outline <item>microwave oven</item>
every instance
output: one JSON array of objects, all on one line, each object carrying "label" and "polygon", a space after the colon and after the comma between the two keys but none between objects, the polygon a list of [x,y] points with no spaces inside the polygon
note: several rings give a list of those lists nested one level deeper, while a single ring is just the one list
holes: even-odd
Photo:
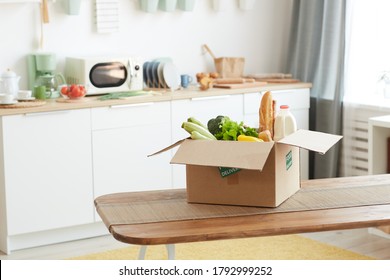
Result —
[{"label": "microwave oven", "polygon": [[87,89],[87,94],[89,95],[113,93],[114,92],[123,92],[134,91],[143,89],[143,72],[141,59],[137,57],[67,57],[65,60],[65,79],[68,84],[83,84]]}]

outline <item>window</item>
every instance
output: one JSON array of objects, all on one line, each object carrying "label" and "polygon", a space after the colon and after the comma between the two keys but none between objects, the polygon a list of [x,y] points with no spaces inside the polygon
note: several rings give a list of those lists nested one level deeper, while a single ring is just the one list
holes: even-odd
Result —
[{"label": "window", "polygon": [[355,103],[369,104],[373,105],[387,103],[390,107],[390,98],[384,98],[384,82],[378,82],[385,71],[389,72],[388,76],[390,80],[390,1],[386,0],[349,0],[347,8],[347,24],[346,47],[346,88],[344,100]]}]

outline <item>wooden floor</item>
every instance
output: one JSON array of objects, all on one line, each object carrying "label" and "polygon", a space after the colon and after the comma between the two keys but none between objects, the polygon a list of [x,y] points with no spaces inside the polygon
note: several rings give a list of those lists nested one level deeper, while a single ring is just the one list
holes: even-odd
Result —
[{"label": "wooden floor", "polygon": [[[55,259],[59,260],[87,254],[97,252],[124,247],[129,245],[117,241],[111,235],[81,240],[79,241],[69,242],[23,250],[15,251],[10,255],[0,254],[0,260],[18,260],[33,260],[31,259],[46,260]],[[302,234],[303,236],[342,248],[375,258],[375,259],[390,260],[390,240],[389,236],[382,237],[374,234],[370,234],[367,229],[353,229],[355,230],[331,231],[306,234]]]}]

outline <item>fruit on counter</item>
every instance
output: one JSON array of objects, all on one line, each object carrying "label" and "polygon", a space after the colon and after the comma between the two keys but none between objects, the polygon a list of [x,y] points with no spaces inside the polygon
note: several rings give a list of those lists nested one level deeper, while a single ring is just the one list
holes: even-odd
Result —
[{"label": "fruit on counter", "polygon": [[237,137],[237,141],[252,142],[264,142],[263,140],[256,137],[244,135],[240,135]]},{"label": "fruit on counter", "polygon": [[205,73],[201,72],[196,74],[197,81],[200,85],[200,89],[202,90],[206,90],[212,87],[214,80],[214,79],[218,78],[219,74],[215,72],[209,73]]},{"label": "fruit on counter", "polygon": [[258,138],[258,133],[256,129],[251,127],[247,126],[242,122],[239,123],[232,120],[226,116],[217,116],[216,118],[209,120],[208,124],[208,128],[211,133],[215,136],[217,140],[226,140],[237,141],[237,137],[240,135],[244,135],[256,137]]},{"label": "fruit on counter", "polygon": [[[211,140],[216,140],[215,136],[209,132],[207,128],[203,125],[189,121],[185,122],[183,122],[181,127],[191,134],[191,138],[194,139],[200,139],[199,134]],[[198,133],[194,133],[195,130]],[[192,119],[190,118],[189,118],[190,120]]]},{"label": "fruit on counter", "polygon": [[63,97],[71,99],[75,99],[84,97],[86,94],[86,90],[84,86],[82,85],[77,85],[73,84],[70,86],[63,86],[61,89],[61,93]]}]

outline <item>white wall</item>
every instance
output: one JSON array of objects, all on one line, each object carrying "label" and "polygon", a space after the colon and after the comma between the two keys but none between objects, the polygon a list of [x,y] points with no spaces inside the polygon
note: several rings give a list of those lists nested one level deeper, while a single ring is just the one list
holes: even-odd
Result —
[{"label": "white wall", "polygon": [[[158,11],[154,13],[147,13],[140,10],[138,0],[119,0],[120,10],[120,31],[115,33],[101,34],[96,32],[94,9],[95,0],[83,0],[79,16],[66,15],[63,0],[49,1],[49,12],[50,22],[43,27],[43,50],[57,53],[59,71],[63,70],[65,56],[79,55],[134,54],[140,56],[146,60],[158,57],[171,57],[181,71],[194,75],[198,72],[214,70],[211,57],[202,51],[201,45],[207,43],[217,56],[242,56],[246,58],[245,74],[271,72],[279,72],[285,65],[291,6],[292,0],[256,0],[253,10],[247,11],[239,10],[237,0],[225,0],[228,8],[222,12],[213,11],[211,0],[197,0],[194,11],[186,12],[179,10],[172,12]],[[27,88],[26,55],[32,52],[40,51],[39,46],[41,32],[39,3],[22,3],[0,4],[0,73],[9,68],[22,76],[20,87]]]}]

